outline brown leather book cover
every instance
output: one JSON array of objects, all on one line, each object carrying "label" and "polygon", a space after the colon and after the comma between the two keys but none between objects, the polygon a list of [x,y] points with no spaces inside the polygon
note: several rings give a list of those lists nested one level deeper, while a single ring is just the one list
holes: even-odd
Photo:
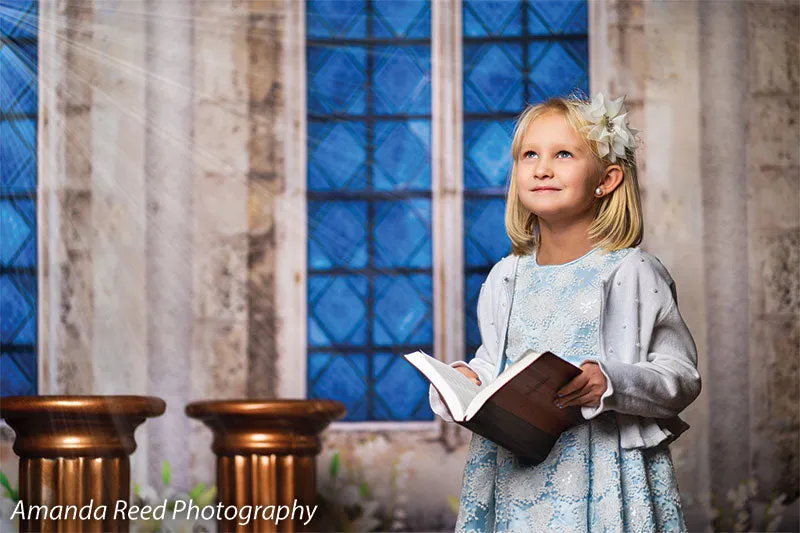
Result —
[{"label": "brown leather book cover", "polygon": [[493,393],[473,416],[460,424],[508,449],[513,453],[536,464],[544,460],[562,432],[582,420],[579,407],[558,408],[554,404],[558,390],[581,372],[579,368],[549,352],[545,352],[526,367],[518,370],[513,364],[506,372],[520,371]]},{"label": "brown leather book cover", "polygon": [[510,450],[521,457],[536,463],[543,461],[562,432],[582,419],[579,407],[560,409],[554,404],[558,390],[581,372],[579,368],[550,352],[538,353],[529,350],[488,385],[479,386],[453,368],[421,351],[403,355],[407,361],[417,368],[435,387],[456,422]]}]

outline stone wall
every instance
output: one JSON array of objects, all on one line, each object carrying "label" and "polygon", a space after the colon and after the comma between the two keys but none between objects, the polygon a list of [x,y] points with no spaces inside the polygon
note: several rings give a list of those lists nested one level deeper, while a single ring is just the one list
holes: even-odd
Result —
[{"label": "stone wall", "polygon": [[[749,385],[751,450],[749,456],[753,476],[761,487],[760,498],[767,499],[772,490],[787,494],[794,501],[800,494],[800,466],[797,461],[800,450],[800,262],[800,8],[796,2],[751,2],[744,11],[747,41],[746,130],[746,159],[738,162],[746,171],[747,240],[741,247],[748,257],[748,299],[750,380]],[[795,513],[794,529],[799,526]]]},{"label": "stone wall", "polygon": [[[177,485],[214,481],[209,432],[182,415],[183,404],[197,398],[302,396],[305,325],[287,320],[305,313],[305,260],[304,153],[303,16],[300,2],[125,2],[42,3],[40,55],[40,392],[154,394],[170,400],[170,412],[137,432],[139,447],[133,459],[134,480],[155,480],[162,459],[172,461]],[[692,531],[706,528],[712,496],[749,477],[760,483],[756,504],[762,507],[774,490],[798,496],[800,313],[800,184],[798,156],[798,5],[794,2],[728,3],[614,0],[590,3],[591,89],[629,95],[633,126],[644,130],[639,156],[646,220],[645,248],[659,256],[676,279],[681,310],[698,344],[705,391],[685,415],[694,428],[671,447]],[[356,455],[375,460],[363,475],[378,494],[399,502],[395,519],[419,531],[452,527],[454,516],[446,497],[458,496],[468,433],[436,423],[400,431],[388,428],[334,429],[326,433],[319,478],[324,487],[330,455],[337,449],[349,465],[361,465]],[[9,431],[3,430],[0,457],[7,472]],[[797,528],[796,511],[783,525]]]}]

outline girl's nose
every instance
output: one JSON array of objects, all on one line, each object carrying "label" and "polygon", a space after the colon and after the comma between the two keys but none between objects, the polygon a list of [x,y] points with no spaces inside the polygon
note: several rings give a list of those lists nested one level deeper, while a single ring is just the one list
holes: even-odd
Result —
[{"label": "girl's nose", "polygon": [[537,179],[544,179],[552,177],[552,171],[549,165],[542,161],[534,167],[533,177]]}]

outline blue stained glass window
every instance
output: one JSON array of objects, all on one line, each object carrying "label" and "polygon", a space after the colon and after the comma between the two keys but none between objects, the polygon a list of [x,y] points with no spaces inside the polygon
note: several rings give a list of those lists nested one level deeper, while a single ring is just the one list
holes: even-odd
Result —
[{"label": "blue stained glass window", "polygon": [[348,407],[346,421],[385,420],[401,421],[434,419],[427,400],[427,382],[399,355],[418,348],[433,353],[431,207],[431,88],[430,1],[314,0],[307,3],[307,76],[308,160],[307,183],[308,217],[308,397],[340,400]]},{"label": "blue stained glass window", "polygon": [[510,149],[515,118],[527,104],[535,104],[554,96],[565,96],[576,91],[588,92],[588,65],[587,4],[585,0],[462,0],[463,33],[464,147],[464,215],[466,336],[467,358],[471,358],[481,343],[476,318],[476,307],[481,284],[495,262],[510,252],[510,243],[506,237],[504,225],[505,196],[511,168]]},{"label": "blue stained glass window", "polygon": [[37,295],[36,176],[37,72],[37,46],[38,2],[31,0],[0,0],[0,396],[37,394]]}]

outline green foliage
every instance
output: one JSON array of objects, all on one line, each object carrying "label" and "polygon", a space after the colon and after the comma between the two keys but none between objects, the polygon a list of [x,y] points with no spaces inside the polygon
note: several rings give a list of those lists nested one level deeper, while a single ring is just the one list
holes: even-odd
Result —
[{"label": "green foliage", "polygon": [[18,490],[13,488],[10,483],[6,475],[0,470],[0,486],[2,486],[5,491],[6,497],[16,503],[19,501],[19,494]]},{"label": "green foliage", "polygon": [[166,488],[170,485],[171,475],[170,465],[168,461],[164,459],[162,466],[162,473],[161,471],[163,485]]},{"label": "green foliage", "polygon": [[207,486],[203,483],[197,483],[189,492],[189,496],[198,507],[204,507],[212,504],[215,499],[217,494],[217,490],[216,486],[205,487]]},{"label": "green foliage", "polygon": [[340,464],[340,458],[339,453],[337,450],[333,455],[330,465],[330,478],[335,479],[339,470]]}]

